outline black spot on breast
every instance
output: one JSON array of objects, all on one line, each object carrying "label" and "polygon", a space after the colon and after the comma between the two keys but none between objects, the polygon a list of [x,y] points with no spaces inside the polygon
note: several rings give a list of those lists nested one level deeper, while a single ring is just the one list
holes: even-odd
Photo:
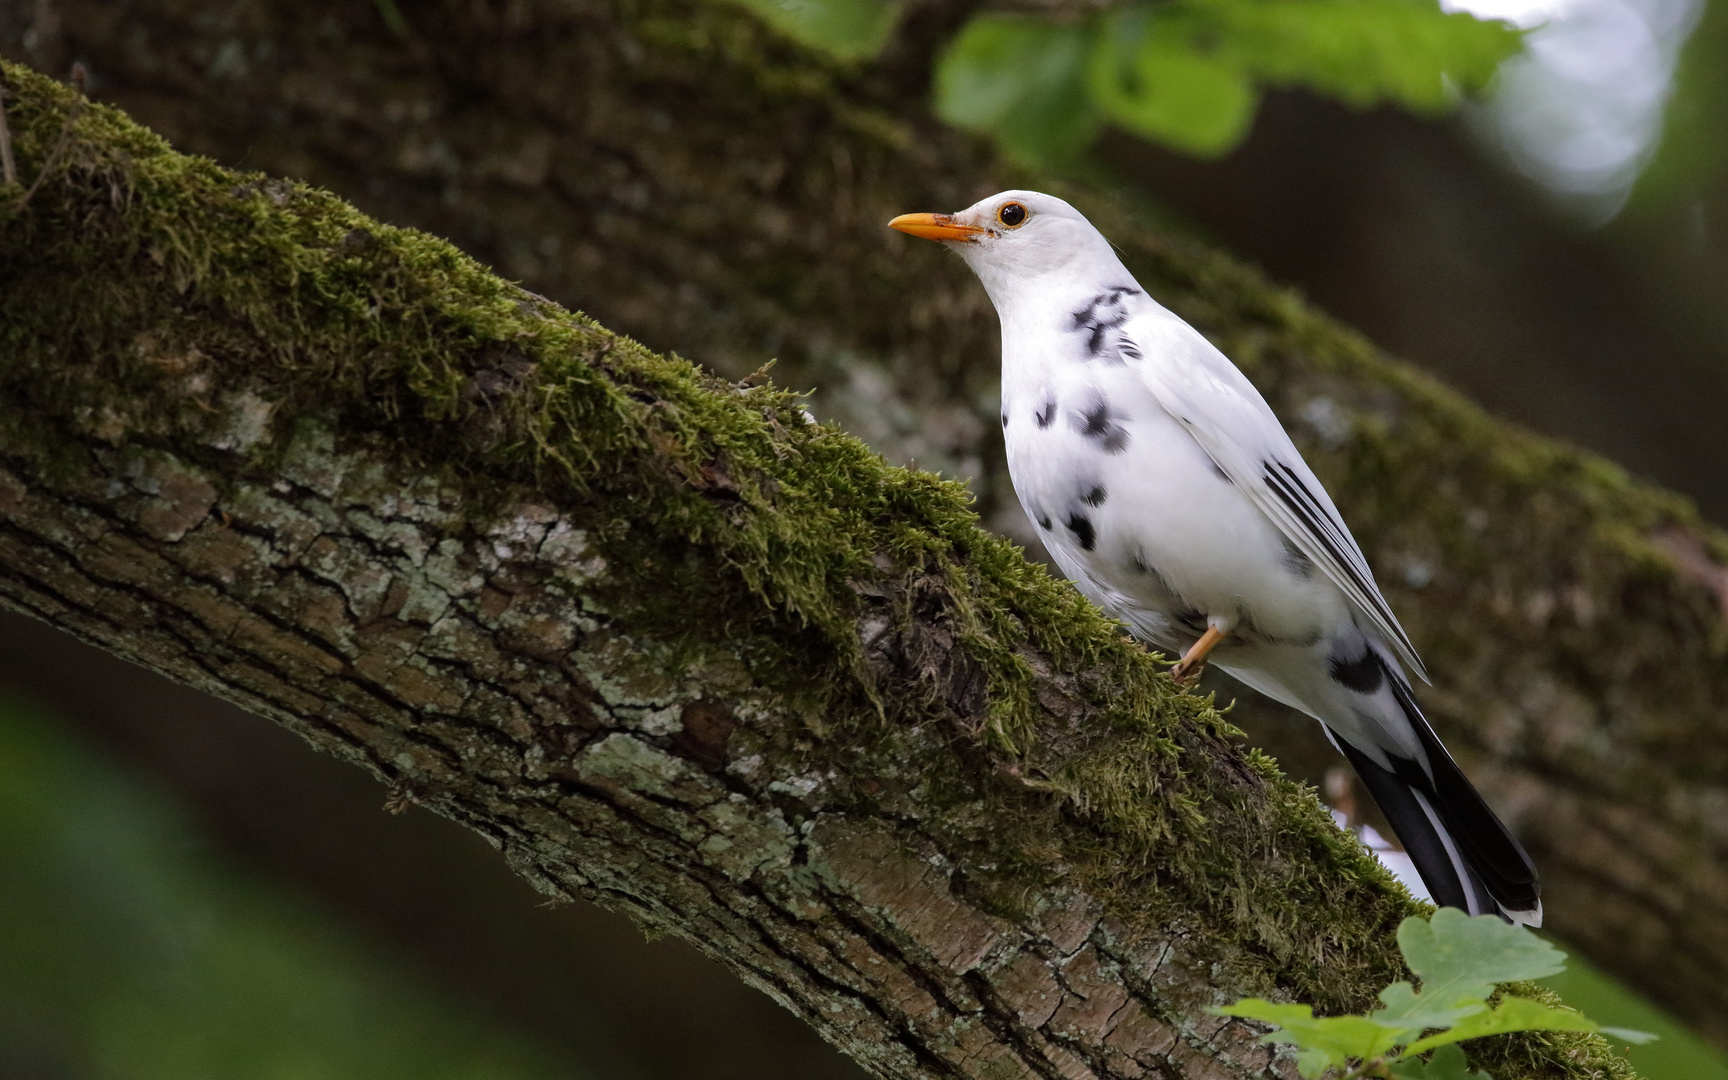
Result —
[{"label": "black spot on breast", "polygon": [[1374,693],[1381,685],[1385,674],[1382,659],[1371,649],[1365,647],[1362,655],[1354,659],[1348,659],[1335,655],[1329,658],[1329,672],[1332,679],[1350,690],[1366,695]]},{"label": "black spot on breast", "polygon": [[1002,427],[1006,429],[1009,424],[1009,413],[1005,410],[1000,413],[1000,419]]},{"label": "black spot on breast", "polygon": [[1093,485],[1082,497],[1082,501],[1093,507],[1097,507],[1103,504],[1107,497],[1106,489],[1101,485]]},{"label": "black spot on breast", "polygon": [[1120,329],[1129,317],[1122,297],[1141,294],[1139,289],[1128,286],[1116,286],[1096,295],[1083,307],[1072,313],[1073,330],[1083,338],[1087,358],[1120,364],[1132,359],[1140,359],[1141,355],[1137,347]]},{"label": "black spot on breast", "polygon": [[1103,352],[1106,332],[1109,324],[1094,324],[1090,328],[1087,340],[1087,349],[1093,356],[1097,356]]},{"label": "black spot on breast", "polygon": [[1078,514],[1071,514],[1066,522],[1066,526],[1075,536],[1083,550],[1090,551],[1094,549],[1096,540],[1094,527],[1089,518]]},{"label": "black spot on breast", "polygon": [[1074,426],[1076,431],[1089,439],[1095,440],[1105,452],[1113,454],[1122,452],[1127,446],[1129,439],[1128,431],[1117,422],[1107,403],[1100,399],[1085,411],[1074,414]]},{"label": "black spot on breast", "polygon": [[1052,528],[1052,520],[1045,514],[1039,513],[1036,518],[1038,524],[1041,529],[1047,531]]},{"label": "black spot on breast", "polygon": [[1041,429],[1048,428],[1056,415],[1056,401],[1051,397],[1035,412],[1034,417],[1037,426]]},{"label": "black spot on breast", "polygon": [[1316,568],[1312,560],[1287,538],[1283,538],[1281,561],[1285,569],[1295,576],[1305,579],[1312,578]]}]

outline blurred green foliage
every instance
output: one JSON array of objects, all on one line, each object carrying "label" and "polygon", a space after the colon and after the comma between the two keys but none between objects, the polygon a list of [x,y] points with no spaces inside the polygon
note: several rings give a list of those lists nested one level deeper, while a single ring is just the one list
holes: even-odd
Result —
[{"label": "blurred green foliage", "polygon": [[1656,1041],[1635,1045],[1616,1046],[1646,1080],[1728,1080],[1728,1056],[1613,979],[1594,968],[1574,952],[1565,971],[1536,980],[1540,985],[1559,993],[1566,1003],[1609,1025],[1642,1030],[1657,1035]]},{"label": "blurred green foliage", "polygon": [[[1298,85],[1361,107],[1388,101],[1427,115],[1448,110],[1460,93],[1485,86],[1502,60],[1520,48],[1519,32],[1503,23],[1443,11],[1434,0],[1140,0],[1096,10],[1052,16],[986,13],[974,17],[940,58],[936,74],[936,108],[945,121],[994,136],[1013,159],[1030,166],[1059,166],[1082,152],[1106,122],[1190,154],[1216,157],[1237,145],[1249,131],[1262,88]],[[737,0],[793,39],[851,61],[877,53],[891,33],[901,5],[883,0]]]},{"label": "blurred green foliage", "polygon": [[1066,23],[1031,16],[981,15],[967,26],[940,61],[937,76],[937,110],[950,123],[995,135],[1008,152],[1025,165],[1054,166],[1083,148],[1106,122],[1196,156],[1217,156],[1235,147],[1248,133],[1262,88],[1299,85],[1362,108],[1385,101],[1430,115],[1452,107],[1460,91],[1478,90],[1520,43],[1519,33],[1503,23],[1443,11],[1431,0],[1179,0],[1159,3],[1137,3]]},{"label": "blurred green foliage", "polygon": [[1635,195],[1645,206],[1703,201],[1728,202],[1728,125],[1722,121],[1728,114],[1728,3],[1718,0],[1705,6],[1701,20],[1681,52],[1673,94],[1665,111],[1663,136],[1656,155],[1640,177]]},{"label": "blurred green foliage", "polygon": [[237,874],[206,849],[164,796],[91,754],[45,717],[13,700],[0,698],[0,995],[0,1076],[63,1076],[110,1080],[548,1080],[581,1074],[415,980],[411,974],[303,901]]},{"label": "blurred green foliage", "polygon": [[741,5],[795,41],[848,60],[867,58],[876,54],[887,40],[900,13],[901,3],[882,0],[737,0]]}]

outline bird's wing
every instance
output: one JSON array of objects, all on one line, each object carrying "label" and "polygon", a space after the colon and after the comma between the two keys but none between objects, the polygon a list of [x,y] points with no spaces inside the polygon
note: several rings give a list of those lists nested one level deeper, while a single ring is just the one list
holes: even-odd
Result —
[{"label": "bird's wing", "polygon": [[1425,681],[1429,681],[1423,663],[1378,588],[1367,561],[1333,503],[1261,395],[1238,369],[1197,331],[1166,311],[1155,309],[1137,314],[1124,329],[1147,357],[1139,365],[1147,385],[1165,409],[1185,427],[1226,476],[1309,558],[1338,586],[1396,652]]}]

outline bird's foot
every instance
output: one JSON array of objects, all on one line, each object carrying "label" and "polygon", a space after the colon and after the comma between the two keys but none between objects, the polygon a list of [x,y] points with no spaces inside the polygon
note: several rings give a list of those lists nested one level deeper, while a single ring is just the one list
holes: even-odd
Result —
[{"label": "bird's foot", "polygon": [[1205,659],[1190,660],[1186,656],[1175,664],[1171,670],[1171,676],[1179,685],[1190,686],[1197,683],[1205,668]]},{"label": "bird's foot", "polygon": [[1190,686],[1198,680],[1203,671],[1208,655],[1226,637],[1227,631],[1219,629],[1216,625],[1211,625],[1171,670],[1171,675],[1175,681],[1184,686]]}]

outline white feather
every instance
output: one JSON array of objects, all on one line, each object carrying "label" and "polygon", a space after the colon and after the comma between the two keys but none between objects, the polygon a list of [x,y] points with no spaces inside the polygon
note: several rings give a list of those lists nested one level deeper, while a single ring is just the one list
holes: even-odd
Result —
[{"label": "white feather", "polygon": [[1128,336],[1164,344],[1159,354],[1165,362],[1138,366],[1140,373],[1166,410],[1183,425],[1210,457],[1263,514],[1337,585],[1394,650],[1426,682],[1426,669],[1378,587],[1364,555],[1333,502],[1259,392],[1217,348],[1184,322],[1149,300],[1149,307],[1123,326]]}]

